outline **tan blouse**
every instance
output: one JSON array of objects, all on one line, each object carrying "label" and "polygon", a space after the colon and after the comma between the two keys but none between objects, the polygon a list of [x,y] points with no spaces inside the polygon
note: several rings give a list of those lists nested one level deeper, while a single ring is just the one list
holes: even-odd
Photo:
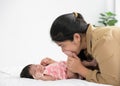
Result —
[{"label": "tan blouse", "polygon": [[96,60],[98,63],[98,64],[100,71],[96,70],[92,71],[93,70],[89,70],[89,72],[87,76],[86,75],[86,80],[89,81],[95,82],[97,83],[108,84],[116,86],[120,86],[120,27],[110,26],[112,27],[106,26],[108,27],[94,27],[91,25],[89,25],[87,32],[87,49],[88,53],[92,55]]}]

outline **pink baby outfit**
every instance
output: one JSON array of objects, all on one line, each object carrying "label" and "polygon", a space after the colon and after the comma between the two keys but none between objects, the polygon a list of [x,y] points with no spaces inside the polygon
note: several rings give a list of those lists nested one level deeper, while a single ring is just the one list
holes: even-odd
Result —
[{"label": "pink baby outfit", "polygon": [[66,70],[67,72],[66,68],[67,70],[66,63],[67,62],[61,61],[60,62],[56,62],[52,64],[49,64],[48,67],[47,65],[43,74],[50,75],[51,75],[51,76],[56,78],[56,80],[59,79],[66,79],[67,77]]}]

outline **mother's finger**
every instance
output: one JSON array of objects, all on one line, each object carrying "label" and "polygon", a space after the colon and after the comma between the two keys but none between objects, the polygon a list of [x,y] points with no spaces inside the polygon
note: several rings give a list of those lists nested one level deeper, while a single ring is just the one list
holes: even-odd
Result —
[{"label": "mother's finger", "polygon": [[72,65],[74,61],[74,58],[70,57],[68,57],[67,61],[67,65],[69,66],[73,66]]},{"label": "mother's finger", "polygon": [[74,53],[73,52],[72,57],[79,60],[80,58]]}]

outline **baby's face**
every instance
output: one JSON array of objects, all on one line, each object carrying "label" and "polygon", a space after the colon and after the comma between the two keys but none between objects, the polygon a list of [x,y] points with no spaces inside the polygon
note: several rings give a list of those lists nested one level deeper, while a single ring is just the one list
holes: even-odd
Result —
[{"label": "baby's face", "polygon": [[30,70],[29,70],[31,75],[35,78],[37,79],[38,78],[42,76],[43,76],[43,74],[45,67],[43,65],[37,64],[33,64],[30,66]]}]

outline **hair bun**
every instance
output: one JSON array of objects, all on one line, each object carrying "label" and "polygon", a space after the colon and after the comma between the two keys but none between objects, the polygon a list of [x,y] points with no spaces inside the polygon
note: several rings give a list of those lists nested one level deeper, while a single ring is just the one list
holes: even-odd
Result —
[{"label": "hair bun", "polygon": [[77,18],[78,17],[78,13],[77,12],[73,12],[74,16]]}]

